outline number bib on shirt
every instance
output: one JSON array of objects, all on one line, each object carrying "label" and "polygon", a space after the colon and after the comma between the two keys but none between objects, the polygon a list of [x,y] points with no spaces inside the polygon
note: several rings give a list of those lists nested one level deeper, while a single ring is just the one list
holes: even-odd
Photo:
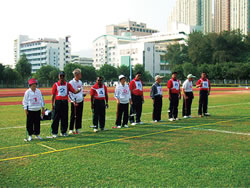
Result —
[{"label": "number bib on shirt", "polygon": [[139,81],[135,81],[136,86],[136,90],[137,89],[141,91],[142,91],[142,83]]},{"label": "number bib on shirt", "polygon": [[96,89],[97,96],[95,97],[100,98],[106,97],[105,96],[105,92],[104,88],[98,88],[100,89]]},{"label": "number bib on shirt", "polygon": [[173,89],[179,90],[179,82],[177,81],[173,81]]},{"label": "number bib on shirt", "polygon": [[66,85],[60,86],[57,85],[58,96],[64,97],[67,96],[67,82]]},{"label": "number bib on shirt", "polygon": [[163,87],[159,86],[157,88],[157,94],[162,95],[163,93],[162,88]]},{"label": "number bib on shirt", "polygon": [[202,84],[202,88],[209,88],[209,86],[208,81],[203,81]]},{"label": "number bib on shirt", "polygon": [[33,97],[29,100],[31,100],[31,104],[33,105],[37,105],[40,104],[40,99],[37,95],[33,95],[35,96],[31,96]]},{"label": "number bib on shirt", "polygon": [[130,94],[129,93],[127,89],[125,88],[123,88],[122,91],[120,98],[126,98],[126,95]]}]

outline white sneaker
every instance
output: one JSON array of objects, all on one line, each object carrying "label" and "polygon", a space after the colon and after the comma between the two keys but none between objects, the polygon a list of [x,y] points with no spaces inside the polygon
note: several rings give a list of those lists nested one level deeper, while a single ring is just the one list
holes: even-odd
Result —
[{"label": "white sneaker", "polygon": [[63,134],[60,135],[66,137],[69,135],[67,133],[63,133]]},{"label": "white sneaker", "polygon": [[98,129],[94,129],[93,131],[96,132],[98,132]]},{"label": "white sneaker", "polygon": [[188,118],[192,118],[191,114],[190,116],[189,114]]},{"label": "white sneaker", "polygon": [[124,125],[125,129],[126,128],[130,127],[128,125]]},{"label": "white sneaker", "polygon": [[52,136],[53,138],[57,138],[59,136],[57,134],[53,134]]},{"label": "white sneaker", "polygon": [[73,130],[69,130],[69,134],[73,134]]},{"label": "white sneaker", "polygon": [[156,123],[159,121],[155,120],[152,122]]},{"label": "white sneaker", "polygon": [[170,118],[169,121],[175,121],[175,119],[174,118]]},{"label": "white sneaker", "polygon": [[134,123],[132,123],[130,124],[134,126],[138,124],[136,122],[132,122]]},{"label": "white sneaker", "polygon": [[32,140],[32,136],[29,136],[28,141],[31,141]]},{"label": "white sneaker", "polygon": [[139,124],[144,124],[144,122],[139,122]]},{"label": "white sneaker", "polygon": [[36,137],[34,138],[41,140],[43,139],[39,136],[41,135],[36,135]]},{"label": "white sneaker", "polygon": [[174,119],[177,121],[182,119],[176,118]]},{"label": "white sneaker", "polygon": [[117,128],[121,128],[121,126],[117,126]]},{"label": "white sneaker", "polygon": [[184,119],[188,118],[188,116],[183,116]]},{"label": "white sneaker", "polygon": [[210,116],[210,114],[208,113],[203,114],[206,116]]}]

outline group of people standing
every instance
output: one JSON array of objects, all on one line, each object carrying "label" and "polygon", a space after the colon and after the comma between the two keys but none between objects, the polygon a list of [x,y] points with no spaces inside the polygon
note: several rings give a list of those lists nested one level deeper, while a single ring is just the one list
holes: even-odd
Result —
[{"label": "group of people standing", "polygon": [[[82,77],[80,68],[73,71],[74,78],[70,82],[66,82],[65,78],[65,74],[63,71],[59,73],[59,81],[54,84],[52,88],[52,101],[53,121],[51,127],[52,137],[54,138],[58,137],[59,122],[61,121],[61,136],[68,136],[67,132],[68,128],[68,97],[71,102],[71,112],[69,134],[79,134],[82,127],[82,117],[84,102],[84,97],[88,94],[83,91],[83,85],[80,79]],[[142,108],[144,101],[142,76],[141,72],[137,72],[134,79],[128,84],[126,82],[126,78],[123,74],[119,76],[119,83],[116,87],[114,96],[117,102],[116,125],[112,128],[117,128],[128,127],[128,122],[129,120],[131,125],[144,124],[141,120]],[[29,80],[29,88],[25,93],[23,103],[24,109],[27,117],[27,121],[26,125],[29,136],[26,140],[31,141],[34,134],[37,139],[42,139],[40,136],[40,114],[44,115],[44,107],[45,105],[41,91],[37,87],[37,80],[33,78]],[[105,131],[105,115],[109,100],[107,87],[103,83],[103,77],[98,76],[95,85],[91,87],[90,93],[91,97],[91,109],[93,113],[93,131],[97,133],[99,127],[101,131]],[[177,78],[177,72],[172,72],[172,78],[167,82],[167,87],[169,91],[169,121],[173,121],[178,120],[178,105],[181,98],[181,91],[180,82]],[[153,121],[157,122],[161,121],[163,90],[161,83],[164,76],[157,75],[155,78],[155,82],[152,86],[150,95],[153,101]],[[198,80],[196,87],[200,88],[200,96],[198,113],[200,117],[210,115],[207,113],[208,95],[210,94],[211,86],[209,81],[206,77],[206,73],[202,73],[201,79]],[[193,75],[189,74],[182,87],[183,97],[183,108],[182,112],[183,118],[191,118],[191,108],[193,97]],[[130,105],[130,115],[129,112],[129,103]]]}]

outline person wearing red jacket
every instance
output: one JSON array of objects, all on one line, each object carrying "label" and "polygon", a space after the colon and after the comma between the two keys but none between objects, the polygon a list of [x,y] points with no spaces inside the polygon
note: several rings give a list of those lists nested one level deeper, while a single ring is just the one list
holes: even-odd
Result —
[{"label": "person wearing red jacket", "polygon": [[[129,87],[131,94],[132,103],[130,111],[130,121],[131,125],[142,124],[144,123],[142,122],[141,122],[142,104],[144,103],[143,88],[143,83],[141,80],[141,72],[137,72],[135,78],[129,83]],[[135,123],[134,116],[135,114],[136,116],[136,121]]]},{"label": "person wearing red jacket", "polygon": [[54,109],[54,113],[52,127],[52,137],[55,138],[56,138],[58,133],[59,122],[61,119],[61,132],[62,136],[67,136],[68,122],[68,99],[69,91],[70,91],[75,94],[79,93],[81,90],[80,88],[77,90],[74,89],[71,84],[65,81],[65,74],[63,71],[59,73],[59,81],[54,84],[52,90],[52,112]]},{"label": "person wearing red jacket", "polygon": [[180,81],[178,80],[177,79],[177,72],[173,72],[172,74],[172,78],[168,81],[167,86],[169,90],[169,102],[170,100],[169,108],[168,113],[169,111],[169,121],[172,121],[179,120],[178,117],[178,109],[179,99],[181,99]]},{"label": "person wearing red jacket", "polygon": [[196,87],[200,89],[199,98],[199,106],[198,113],[199,117],[202,117],[202,114],[204,114],[204,116],[209,116],[211,115],[207,112],[208,100],[208,95],[210,95],[211,87],[210,81],[207,78],[207,76],[205,72],[204,71],[201,75],[201,80],[200,78],[197,82]]},{"label": "person wearing red jacket", "polygon": [[[91,108],[93,112],[93,120],[94,132],[97,132],[98,130],[98,122],[100,127],[101,131],[105,130],[105,118],[106,108],[108,108],[108,95],[107,88],[103,83],[103,78],[99,76],[98,78],[97,76],[96,84],[92,87],[90,92],[91,98]],[[106,100],[106,104],[105,102]]]}]

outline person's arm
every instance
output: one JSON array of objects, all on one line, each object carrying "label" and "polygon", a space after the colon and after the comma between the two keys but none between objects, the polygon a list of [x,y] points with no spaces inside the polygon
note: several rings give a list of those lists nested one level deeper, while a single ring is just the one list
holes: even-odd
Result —
[{"label": "person's arm", "polygon": [[154,102],[155,90],[155,85],[152,85],[150,95]]},{"label": "person's arm", "polygon": [[69,91],[70,91],[75,94],[79,93],[81,90],[81,88],[78,88],[76,91],[70,83],[68,83],[68,87]]},{"label": "person's arm", "polygon": [[209,90],[208,95],[210,95],[211,88],[211,84],[209,80],[208,83],[209,81]]},{"label": "person's arm", "polygon": [[188,99],[187,94],[186,96],[185,90],[186,89],[182,88],[182,92],[183,92],[184,99]]},{"label": "person's arm", "polygon": [[43,117],[45,113],[44,109],[45,105],[42,93],[41,92],[40,90],[41,103],[42,111],[42,113]]},{"label": "person's arm", "polygon": [[24,95],[23,102],[23,106],[26,116],[28,115],[28,92],[26,91]]},{"label": "person's arm", "polygon": [[119,90],[118,85],[115,89],[115,95],[114,95],[116,99],[118,105],[120,103],[119,94]]},{"label": "person's arm", "polygon": [[169,93],[168,92],[169,96],[169,100],[171,100],[171,93],[172,83],[170,79],[167,84],[168,91]]},{"label": "person's arm", "polygon": [[105,86],[104,85],[105,89],[104,87],[105,91],[105,95],[106,103],[106,108],[108,108],[109,107],[108,102],[108,96],[107,87]]},{"label": "person's arm", "polygon": [[201,80],[198,80],[196,86],[196,88],[198,88],[202,86],[202,84]]}]

